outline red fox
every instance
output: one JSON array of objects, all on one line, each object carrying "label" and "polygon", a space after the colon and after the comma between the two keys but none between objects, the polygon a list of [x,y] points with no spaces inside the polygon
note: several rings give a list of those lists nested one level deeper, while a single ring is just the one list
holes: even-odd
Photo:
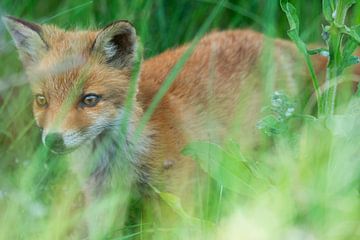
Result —
[{"label": "red fox", "polygon": [[[74,169],[81,175],[87,176],[85,185],[91,196],[99,194],[116,178],[123,178],[110,173],[113,168],[121,168],[129,163],[136,174],[135,180],[137,184],[154,186],[164,191],[181,195],[189,192],[189,185],[195,175],[196,165],[193,160],[182,155],[181,151],[188,142],[212,138],[216,141],[221,141],[226,135],[237,139],[246,146],[248,142],[257,131],[255,127],[265,95],[262,86],[268,81],[261,72],[270,71],[266,67],[260,68],[265,38],[262,34],[249,30],[231,30],[211,33],[202,38],[156,109],[141,135],[135,143],[132,138],[141,118],[164,81],[179,59],[190,46],[186,45],[165,52],[142,63],[133,110],[130,115],[127,136],[120,136],[120,126],[126,110],[124,106],[135,64],[141,60],[136,56],[138,44],[135,27],[127,21],[117,21],[97,31],[66,31],[55,26],[35,24],[12,17],[4,17],[4,21],[14,41],[27,74],[34,96],[33,110],[37,125],[42,129],[42,143],[53,152],[67,155],[75,165]],[[299,92],[303,88],[301,81],[293,81],[294,77],[307,75],[305,66],[294,45],[286,40],[274,40],[273,45],[272,70],[275,87],[285,88],[294,93]],[[325,69],[327,59],[321,56],[313,58],[317,70]],[[122,137],[126,139],[122,142],[118,141]],[[115,153],[121,148],[120,154]]]}]

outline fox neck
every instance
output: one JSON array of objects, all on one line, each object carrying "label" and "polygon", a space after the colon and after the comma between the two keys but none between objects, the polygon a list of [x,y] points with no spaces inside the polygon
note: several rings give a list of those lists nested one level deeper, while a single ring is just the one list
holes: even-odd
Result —
[{"label": "fox neck", "polygon": [[94,139],[70,154],[70,160],[75,172],[86,185],[98,193],[104,191],[104,188],[112,187],[136,182],[142,184],[148,183],[148,175],[146,169],[141,160],[145,157],[149,149],[150,143],[150,134],[149,128],[145,129],[144,133],[137,141],[133,137],[138,121],[142,114],[142,110],[135,106],[133,113],[129,116],[125,133],[120,122],[117,127],[105,130]]}]

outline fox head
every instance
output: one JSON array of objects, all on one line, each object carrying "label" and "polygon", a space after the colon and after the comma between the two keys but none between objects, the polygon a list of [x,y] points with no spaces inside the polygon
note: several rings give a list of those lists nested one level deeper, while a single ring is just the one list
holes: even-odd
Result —
[{"label": "fox head", "polygon": [[127,21],[117,21],[98,31],[67,31],[53,26],[36,24],[12,17],[4,17],[3,20],[12,37],[29,80],[34,97],[33,104],[33,110],[37,125],[42,129],[42,142],[55,153],[66,153],[94,139],[103,132],[118,125],[122,114],[124,101],[128,90],[132,69],[137,59],[136,54],[137,41],[134,27]]}]

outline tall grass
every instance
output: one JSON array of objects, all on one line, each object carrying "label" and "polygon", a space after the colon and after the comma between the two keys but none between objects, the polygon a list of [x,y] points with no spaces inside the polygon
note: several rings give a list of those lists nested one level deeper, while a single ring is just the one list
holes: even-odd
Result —
[{"label": "tall grass", "polygon": [[[80,238],[74,230],[85,219],[95,217],[103,208],[111,212],[106,222],[92,225],[94,239],[244,239],[360,239],[360,213],[359,194],[360,172],[359,146],[360,134],[360,99],[349,94],[349,85],[340,85],[337,102],[334,108],[335,116],[327,119],[315,119],[298,106],[305,106],[308,100],[301,97],[289,99],[286,94],[275,88],[273,76],[268,70],[272,68],[271,57],[264,59],[264,71],[267,81],[263,84],[268,100],[264,105],[268,110],[260,123],[267,141],[251,152],[243,151],[244,147],[235,140],[229,138],[221,145],[214,142],[192,142],[184,149],[183,154],[192,157],[208,176],[208,181],[199,184],[197,215],[190,215],[181,205],[181,200],[176,196],[153,189],[178,217],[177,224],[168,228],[157,227],[145,200],[129,194],[128,189],[120,190],[93,205],[90,209],[83,209],[79,182],[68,170],[68,162],[61,156],[54,155],[42,147],[39,131],[35,126],[31,111],[32,98],[14,48],[4,28],[0,23],[0,220],[0,239],[65,239],[71,236],[75,239]],[[286,16],[282,12],[278,1],[223,1],[201,0],[165,1],[119,0],[97,1],[42,1],[36,0],[16,1],[2,0],[0,4],[0,14],[9,14],[43,23],[56,24],[65,28],[97,28],[117,19],[127,19],[134,22],[144,48],[145,59],[171,48],[192,40],[213,29],[250,28],[263,32],[272,37],[287,37],[288,24]],[[299,37],[306,42],[321,42],[321,25],[325,19],[322,14],[321,2],[293,1],[300,20]],[[349,10],[348,20],[352,26],[360,22],[360,3]],[[294,108],[294,113],[287,117],[286,112]],[[271,56],[272,48],[270,41],[267,50]],[[170,84],[174,75],[167,78]]]}]

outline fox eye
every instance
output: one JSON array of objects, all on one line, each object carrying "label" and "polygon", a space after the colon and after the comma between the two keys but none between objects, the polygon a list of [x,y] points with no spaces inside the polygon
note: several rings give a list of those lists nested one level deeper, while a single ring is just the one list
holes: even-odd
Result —
[{"label": "fox eye", "polygon": [[38,106],[41,107],[46,107],[47,105],[47,101],[45,96],[43,95],[38,94],[38,95],[35,96],[35,100]]},{"label": "fox eye", "polygon": [[100,101],[101,97],[99,95],[93,94],[88,94],[84,96],[83,97],[81,101],[80,105],[84,107],[92,107],[96,106],[99,101]]}]

